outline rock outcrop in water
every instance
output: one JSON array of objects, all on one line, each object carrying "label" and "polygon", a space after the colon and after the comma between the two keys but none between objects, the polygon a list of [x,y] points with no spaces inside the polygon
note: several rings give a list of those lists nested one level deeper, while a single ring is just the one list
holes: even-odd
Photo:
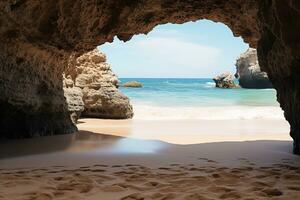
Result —
[{"label": "rock outcrop in water", "polygon": [[122,83],[122,87],[135,87],[136,88],[143,87],[143,86],[140,82],[134,81],[130,81],[128,82],[127,82],[123,84]]},{"label": "rock outcrop in water", "polygon": [[84,54],[77,58],[76,61],[71,63],[65,73],[64,84],[64,89],[70,113],[74,122],[79,115],[86,117],[106,118],[111,119],[125,119],[133,117],[133,110],[128,98],[118,90],[119,81],[116,75],[112,71],[110,65],[106,63],[106,56],[96,49],[92,51]]},{"label": "rock outcrop in water", "polygon": [[236,66],[237,71],[235,75],[238,79],[239,81],[239,85],[244,88],[262,89],[265,88],[273,88],[272,84],[269,80],[268,76],[266,72],[262,72],[259,65],[257,56],[257,52],[256,49],[250,48],[245,52],[246,53],[241,54],[239,58],[237,59]]},{"label": "rock outcrop in water", "polygon": [[216,85],[216,87],[221,88],[235,88],[237,87],[234,81],[235,77],[230,72],[226,72],[222,74],[217,76],[214,78],[213,79]]},{"label": "rock outcrop in water", "polygon": [[116,35],[120,40],[128,41],[134,34],[147,33],[157,25],[168,23],[181,23],[203,19],[208,19],[228,25],[236,36],[242,36],[245,42],[249,43],[251,47],[257,48],[261,70],[267,72],[269,78],[277,92],[277,97],[291,126],[291,135],[294,140],[294,152],[300,154],[300,70],[300,36],[300,5],[298,0],[229,0],[225,1],[215,0],[192,1],[176,0],[139,1],[111,0],[92,1],[74,0],[40,1],[32,0],[9,0],[0,2],[0,98],[0,137],[31,137],[37,135],[47,135],[69,133],[77,131],[69,116],[68,109],[64,96],[62,75],[72,60],[84,53],[93,50],[97,46],[106,42],[111,42]]}]

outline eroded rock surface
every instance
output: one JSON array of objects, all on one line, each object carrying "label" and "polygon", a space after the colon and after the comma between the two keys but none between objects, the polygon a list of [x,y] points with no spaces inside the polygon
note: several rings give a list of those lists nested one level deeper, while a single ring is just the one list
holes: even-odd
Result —
[{"label": "eroded rock surface", "polygon": [[133,115],[132,107],[128,98],[118,90],[119,81],[116,75],[112,71],[110,65],[106,63],[106,56],[96,49],[84,54],[77,58],[75,62],[71,62],[65,73],[64,86],[65,95],[67,100],[72,117],[72,119],[76,119],[80,114],[84,117],[91,117],[115,119],[124,119],[131,118]]},{"label": "eroded rock surface", "polygon": [[19,41],[13,41],[9,40],[3,43],[3,36],[0,51],[0,137],[11,138],[19,138],[59,134],[70,133],[75,132],[77,129],[70,119],[63,91],[62,78],[63,66],[67,65],[65,56],[67,55],[59,51],[53,50],[44,51],[44,48]]},{"label": "eroded rock surface", "polygon": [[239,85],[244,88],[251,88],[256,89],[271,88],[273,87],[271,82],[269,80],[268,76],[266,72],[262,72],[259,65],[257,55],[257,50],[253,48],[249,48],[245,53],[241,54],[236,63],[236,69],[237,71],[235,75],[238,79],[239,81]]},{"label": "eroded rock surface", "polygon": [[300,1],[296,0],[277,0],[269,1],[265,0],[259,2],[258,24],[261,37],[258,43],[258,57],[260,65],[263,71],[266,71],[274,87],[277,91],[277,98],[284,112],[285,118],[287,119],[291,126],[290,134],[294,140],[294,153],[300,154],[300,69],[300,39],[299,35],[300,31]]},{"label": "eroded rock surface", "polygon": [[221,88],[235,88],[237,87],[235,83],[234,84],[234,79],[235,79],[234,75],[229,72],[226,72],[222,74],[217,76],[214,78],[213,79],[216,85],[216,87]]},{"label": "eroded rock surface", "polygon": [[71,76],[69,74],[66,78],[65,75],[66,74],[63,74],[64,80],[63,85],[64,93],[70,114],[72,122],[76,125],[77,121],[81,114],[84,110],[83,93],[81,88],[75,86]]},{"label": "eroded rock surface", "polygon": [[[62,77],[60,76],[66,69],[70,60],[85,52],[93,50],[96,46],[112,40],[116,36],[123,40],[128,40],[135,34],[149,32],[155,25],[169,23],[181,23],[203,19],[208,19],[228,25],[236,36],[242,36],[251,46],[258,49],[258,57],[261,68],[268,73],[269,78],[277,91],[279,103],[284,110],[286,119],[291,123],[291,135],[295,142],[294,153],[300,153],[300,55],[300,4],[298,0],[229,0],[225,1],[215,0],[188,1],[184,0],[127,1],[121,0],[103,0],[95,1],[73,0],[42,1],[28,0],[8,0],[0,2],[0,62],[1,82],[0,90],[1,136],[26,136],[51,134],[66,133],[76,130],[68,116],[66,103],[63,96]],[[16,123],[21,125],[17,127],[10,126]]]}]

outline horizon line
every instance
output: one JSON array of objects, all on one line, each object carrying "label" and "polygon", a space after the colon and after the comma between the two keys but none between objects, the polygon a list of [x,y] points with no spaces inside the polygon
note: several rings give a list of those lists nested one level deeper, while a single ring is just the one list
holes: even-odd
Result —
[{"label": "horizon line", "polygon": [[131,79],[138,78],[149,79],[153,78],[151,79],[156,78],[166,78],[173,79],[171,78],[176,79],[201,79],[199,78],[204,79],[213,79],[213,77],[117,77],[120,78],[131,78],[129,79],[133,78]]}]

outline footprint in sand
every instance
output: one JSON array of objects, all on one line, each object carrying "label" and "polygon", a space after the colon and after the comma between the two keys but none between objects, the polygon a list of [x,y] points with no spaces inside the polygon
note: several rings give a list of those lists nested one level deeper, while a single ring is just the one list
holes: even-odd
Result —
[{"label": "footprint in sand", "polygon": [[209,163],[219,163],[213,160],[211,160],[207,158],[198,158],[198,160],[203,160]]},{"label": "footprint in sand", "polygon": [[[162,200],[172,200],[177,199],[175,198],[179,196],[173,193],[169,193],[165,192],[166,193],[161,193],[157,192],[159,193],[155,193],[150,196],[151,199]],[[146,200],[145,198],[144,200]]]},{"label": "footprint in sand", "polygon": [[220,174],[216,173],[215,173],[211,175],[213,178],[220,178],[222,176]]},{"label": "footprint in sand", "polygon": [[217,186],[209,186],[211,187],[207,188],[207,190],[215,193],[231,192],[235,190],[227,187]]},{"label": "footprint in sand", "polygon": [[142,167],[140,165],[136,164],[125,164],[126,167]]},{"label": "footprint in sand", "polygon": [[298,191],[300,192],[300,186],[289,186],[287,187],[289,190]]},{"label": "footprint in sand", "polygon": [[89,171],[94,172],[105,172],[107,170],[101,169],[92,169]]},{"label": "footprint in sand", "polygon": [[238,158],[237,161],[238,159],[241,163],[252,166],[256,165],[256,164],[252,162],[245,158]]},{"label": "footprint in sand", "polygon": [[115,168],[119,168],[124,166],[121,165],[113,165],[110,167]]},{"label": "footprint in sand", "polygon": [[34,194],[30,194],[28,198],[28,200],[50,200],[54,199],[54,195],[47,193],[32,193]]},{"label": "footprint in sand", "polygon": [[295,181],[300,180],[300,175],[298,175],[293,173],[289,173],[291,174],[287,174],[283,175],[283,178],[289,181]]},{"label": "footprint in sand", "polygon": [[256,181],[250,184],[253,186],[258,187],[270,187],[271,185],[265,182],[258,181]]},{"label": "footprint in sand", "polygon": [[283,195],[282,191],[279,190],[275,188],[270,188],[266,189],[263,189],[265,190],[261,191],[270,197],[280,196]]},{"label": "footprint in sand", "polygon": [[165,184],[161,184],[160,182],[153,181],[149,181],[151,182],[148,182],[144,184],[145,186],[154,187],[160,187],[164,185]]},{"label": "footprint in sand", "polygon": [[160,167],[157,169],[164,170],[170,170],[172,168],[164,167]]},{"label": "footprint in sand", "polygon": [[223,194],[218,197],[221,199],[240,199],[242,196],[239,192],[233,191],[229,192]]},{"label": "footprint in sand", "polygon": [[184,200],[211,200],[211,199],[204,196],[200,194],[194,193],[196,194],[191,194],[186,196],[185,198],[184,196]]},{"label": "footprint in sand", "polygon": [[143,194],[137,193],[133,193],[135,194],[131,194],[120,199],[123,200],[145,200],[145,196],[141,195]]},{"label": "footprint in sand", "polygon": [[92,166],[96,167],[108,167],[108,165],[96,164]]},{"label": "footprint in sand", "polygon": [[113,185],[110,185],[102,187],[101,190],[105,192],[122,192],[126,190],[126,187],[123,187],[117,184]]}]

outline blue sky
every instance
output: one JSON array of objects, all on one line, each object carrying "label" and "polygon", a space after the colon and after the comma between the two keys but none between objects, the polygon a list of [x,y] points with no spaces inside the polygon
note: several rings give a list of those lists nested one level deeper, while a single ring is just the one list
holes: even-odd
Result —
[{"label": "blue sky", "polygon": [[248,44],[245,44],[240,37],[234,37],[231,31],[226,25],[206,20],[202,20],[195,22],[189,22],[181,25],[173,24],[160,25],[154,28],[151,32],[146,35],[142,34],[134,36],[131,40],[125,43],[115,38],[113,43],[109,43],[99,46],[99,49],[107,55],[108,63],[111,64],[113,70],[120,78],[127,77],[168,77],[187,78],[212,77],[226,71],[230,71],[234,73],[235,69],[235,61],[238,56],[248,48]]}]

